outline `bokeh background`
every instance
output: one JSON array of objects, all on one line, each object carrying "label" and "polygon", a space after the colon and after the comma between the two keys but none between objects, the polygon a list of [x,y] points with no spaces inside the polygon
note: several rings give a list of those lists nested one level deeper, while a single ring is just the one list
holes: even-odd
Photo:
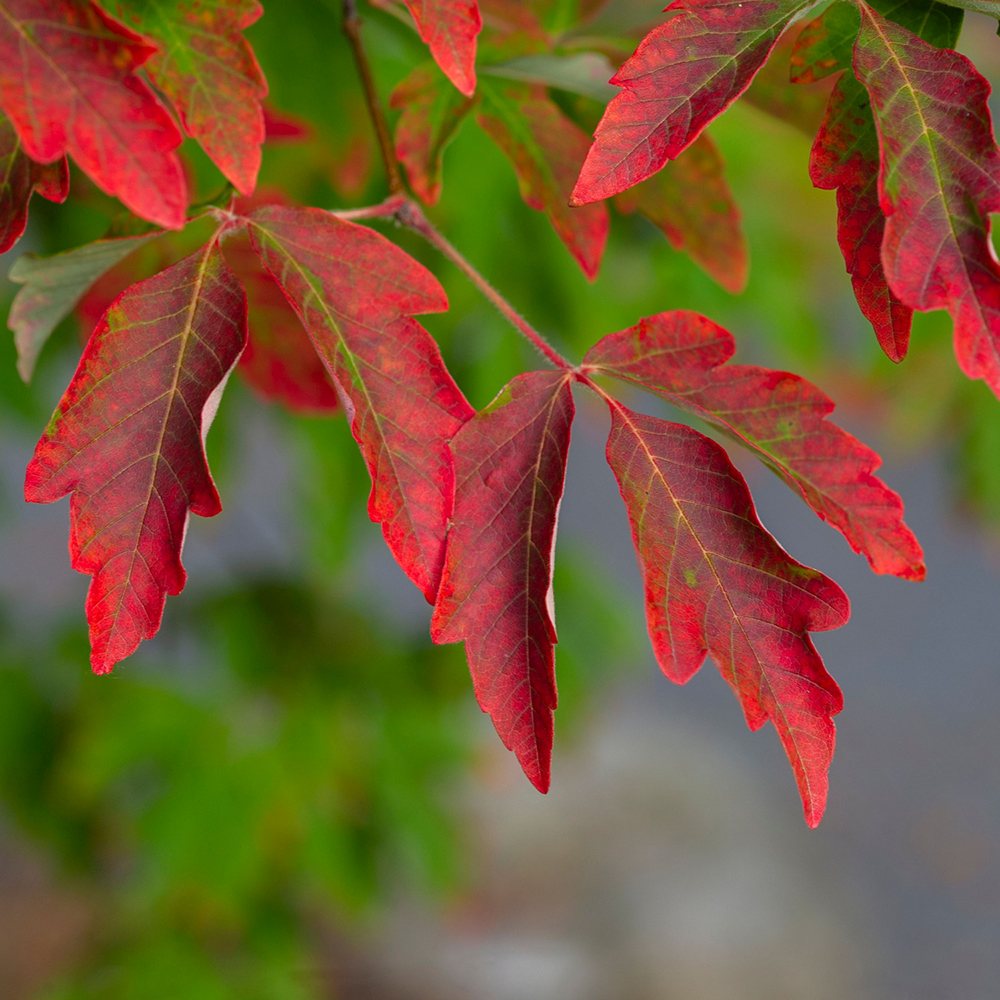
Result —
[{"label": "bokeh background", "polygon": [[[877,447],[928,555],[929,580],[920,586],[878,577],[765,470],[738,454],[766,523],[795,557],[834,576],[853,599],[851,624],[816,640],[846,696],[827,818],[816,832],[805,828],[791,777],[772,729],[750,735],[735,701],[710,665],[684,689],[660,677],[646,640],[639,580],[623,510],[602,456],[606,414],[581,395],[559,537],[555,590],[560,694],[552,793],[542,798],[528,786],[476,707],[460,649],[430,645],[425,604],[394,567],[366,514],[367,476],[342,418],[295,416],[232,379],[208,445],[226,511],[188,529],[186,592],[169,601],[161,634],[106,679],[89,675],[82,606],[87,581],[67,566],[65,504],[36,508],[21,501],[23,467],[79,356],[80,324],[67,320],[46,350],[32,386],[18,382],[9,338],[0,345],[0,989],[3,1000],[316,1000],[333,997],[397,1000],[766,1000],[995,998],[1000,978],[1000,772],[998,768],[1000,552],[1000,403],[956,372],[946,318],[918,316],[911,357],[898,369],[883,358],[853,301],[834,236],[834,196],[808,185],[808,134],[742,101],[713,128],[743,213],[752,259],[750,286],[740,297],[723,292],[641,218],[617,218],[600,278],[588,285],[543,218],[522,205],[510,166],[471,123],[447,152],[444,198],[431,214],[450,239],[569,355],[659,309],[696,308],[735,331],[740,358],[805,373],[836,398],[841,422]],[[267,149],[262,185],[324,207],[376,202],[384,192],[334,3],[281,0],[251,32],[278,112],[310,123],[311,138]],[[426,320],[469,399],[479,407],[536,358],[447,263],[398,232],[394,234],[446,284],[452,311]],[[34,203],[25,249],[51,253],[102,235],[115,208],[76,175],[73,208]],[[383,94],[425,55],[415,37],[385,13],[368,11],[365,31]],[[989,19],[969,15],[962,47],[996,80],[1000,48]],[[220,179],[192,154],[201,195],[212,196]]]}]

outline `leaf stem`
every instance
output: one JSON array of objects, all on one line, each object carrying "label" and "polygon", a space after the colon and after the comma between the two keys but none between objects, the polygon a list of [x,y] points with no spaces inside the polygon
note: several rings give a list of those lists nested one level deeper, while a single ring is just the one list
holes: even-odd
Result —
[{"label": "leaf stem", "polygon": [[459,268],[484,296],[546,359],[556,366],[568,371],[576,371],[576,367],[551,346],[545,338],[529,323],[517,311],[430,222],[416,203],[405,198],[399,204],[394,216],[400,224],[418,234]]},{"label": "leaf stem", "polygon": [[357,6],[357,0],[343,0],[343,31],[349,42],[364,93],[368,113],[375,132],[387,177],[388,188],[391,194],[401,194],[404,190],[402,178],[391,141],[387,123],[378,95],[370,65],[361,35],[361,20]]}]

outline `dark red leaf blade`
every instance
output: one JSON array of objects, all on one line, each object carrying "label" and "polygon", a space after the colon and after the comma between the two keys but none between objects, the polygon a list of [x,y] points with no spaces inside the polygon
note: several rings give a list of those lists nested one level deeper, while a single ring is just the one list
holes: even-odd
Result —
[{"label": "dark red leaf blade", "polygon": [[610,81],[623,89],[609,104],[595,134],[595,140],[582,169],[572,196],[575,205],[611,197],[646,179],[687,148],[707,126],[747,89],[792,18],[814,0],[677,0],[666,9],[677,13],[672,19],[653,29]]},{"label": "dark red leaf blade", "polygon": [[410,185],[417,196],[428,205],[436,203],[440,195],[444,151],[473,105],[472,100],[460,94],[445,82],[433,65],[417,67],[395,90],[390,99],[391,106],[401,112],[393,135],[396,156],[406,171]]},{"label": "dark red leaf blade", "polygon": [[879,162],[878,138],[866,92],[853,76],[846,74],[840,79],[832,92],[825,116],[812,148],[810,163],[810,176],[815,187],[837,191],[838,240],[860,309],[872,325],[879,343],[888,357],[897,363],[903,360],[908,350],[913,311],[899,299],[889,286],[882,262],[882,247],[885,231],[885,217],[880,206],[878,190]]},{"label": "dark red leaf blade", "polygon": [[568,203],[573,183],[588,146],[587,137],[579,127],[567,117],[547,95],[544,88],[490,81],[481,85],[478,121],[509,159],[517,175],[522,197],[529,206],[544,213],[587,277],[593,279],[598,272],[609,230],[609,218],[606,206],[598,205],[571,208]]},{"label": "dark red leaf blade", "polygon": [[920,580],[926,573],[920,545],[904,522],[902,500],[873,474],[882,462],[878,454],[827,419],[835,406],[816,386],[795,375],[754,366],[727,364],[735,349],[731,334],[704,317],[684,310],[649,316],[634,327],[606,336],[591,349],[584,361],[584,371],[604,373],[637,385],[702,418],[747,447],[798,493],[819,517],[838,529],[856,552],[864,554],[874,571]]},{"label": "dark red leaf blade", "polygon": [[1000,268],[990,241],[989,213],[1000,211],[1000,155],[995,142],[988,104],[990,85],[963,55],[930,44],[861,2],[862,25],[855,48],[855,72],[868,91],[874,112],[881,150],[880,203],[887,220],[881,258],[892,290],[908,307],[919,310],[947,309],[954,319],[956,355],[963,370],[970,378],[981,378],[1000,396]]},{"label": "dark red leaf blade", "polygon": [[239,361],[238,373],[265,399],[278,401],[295,412],[322,414],[339,409],[338,398],[332,381],[296,314],[272,276],[263,270],[246,234],[239,234],[226,242],[224,253],[247,295],[249,332],[247,346]]},{"label": "dark red leaf blade", "polygon": [[842,693],[826,669],[808,633],[841,627],[849,618],[849,601],[832,579],[793,560],[761,525],[745,482],[719,445],[690,428],[633,412],[609,399],[613,422],[606,452],[628,512],[645,587],[647,622],[654,650],[664,674],[679,684],[691,679],[709,653],[739,699],[751,731],[771,720],[788,756],[801,795],[806,822],[813,828],[821,821],[827,800],[829,767],[834,752],[835,729],[832,717],[842,709]]},{"label": "dark red leaf blade", "polygon": [[12,121],[30,158],[47,164],[69,154],[100,189],[117,197],[136,214],[166,228],[181,228],[187,207],[187,186],[176,150],[182,139],[169,113],[135,72],[156,50],[103,13],[91,0],[7,0],[0,8],[0,106]]},{"label": "dark red leaf blade", "polygon": [[417,26],[421,39],[427,44],[436,63],[458,90],[466,96],[472,96],[476,87],[475,61],[477,38],[483,25],[477,0],[404,0]]},{"label": "dark red leaf blade", "polygon": [[410,315],[445,310],[448,302],[441,286],[421,265],[381,235],[317,209],[270,207],[255,211],[248,221],[254,249],[293,307],[319,355],[337,385],[372,478],[369,515],[382,526],[384,537],[398,563],[432,604],[436,596],[444,554],[445,533],[453,496],[453,468],[447,443],[473,412],[447,371],[434,340]]},{"label": "dark red leaf blade", "polygon": [[743,290],[748,279],[749,257],[746,240],[741,226],[739,209],[725,179],[722,158],[711,139],[703,134],[683,154],[652,177],[618,196],[615,204],[624,212],[639,212],[664,232],[673,247],[687,252],[696,263],[725,289],[734,294]]},{"label": "dark red leaf blade", "polygon": [[131,287],[113,303],[92,335],[75,374],[27,468],[25,499],[49,504],[71,493],[70,551],[73,568],[93,576],[86,602],[94,672],[105,673],[158,631],[167,594],[179,594],[187,580],[180,558],[189,512],[210,518],[222,509],[207,463],[203,443],[225,381],[243,348],[246,334],[246,304],[242,291],[214,242],[155,276]]},{"label": "dark red leaf blade", "polygon": [[20,239],[26,228],[30,198],[35,192],[50,201],[58,203],[65,201],[69,191],[68,165],[64,157],[52,164],[41,164],[32,160],[24,153],[21,142],[11,122],[0,114],[0,253],[6,252]]},{"label": "dark red leaf blade", "polygon": [[489,406],[464,425],[452,442],[456,480],[455,505],[448,537],[445,565],[430,632],[436,643],[464,641],[477,699],[484,712],[488,712],[504,745],[514,752],[530,782],[543,794],[549,788],[556,687],[554,667],[555,631],[552,600],[552,570],[558,508],[563,489],[573,413],[571,378],[565,372],[547,371],[518,375]]},{"label": "dark red leaf blade", "polygon": [[154,84],[174,105],[188,134],[198,141],[215,164],[242,194],[249,195],[254,189],[260,165],[265,126],[262,102],[267,94],[267,84],[243,31],[257,21],[263,12],[258,0],[159,0],[154,4],[137,5],[123,0],[102,0],[102,6],[120,21],[158,44],[159,49],[144,66]]}]

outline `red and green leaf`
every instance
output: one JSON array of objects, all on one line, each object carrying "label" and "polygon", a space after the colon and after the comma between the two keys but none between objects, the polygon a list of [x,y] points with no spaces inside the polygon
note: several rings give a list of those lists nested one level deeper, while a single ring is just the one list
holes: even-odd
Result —
[{"label": "red and green leaf", "polygon": [[167,594],[179,594],[186,579],[180,555],[190,511],[208,518],[222,509],[207,463],[203,442],[225,382],[243,348],[246,334],[246,298],[214,241],[197,253],[127,290],[109,309],[88,342],[77,370],[27,468],[25,494],[28,501],[49,503],[71,493],[70,551],[73,568],[93,576],[87,599],[93,670],[104,674],[158,630]]},{"label": "red and green leaf", "polygon": [[740,222],[740,213],[725,178],[722,158],[708,135],[702,135],[683,154],[654,176],[618,196],[615,204],[624,212],[639,212],[661,229],[675,249],[684,251],[727,291],[738,293],[746,286],[749,268],[748,249]]},{"label": "red and green leaf", "polygon": [[153,83],[173,104],[187,133],[198,141],[215,164],[242,194],[249,195],[255,187],[266,130],[262,103],[268,87],[252,50],[242,32],[259,19],[263,10],[257,0],[158,0],[136,6],[131,0],[101,0],[104,9],[137,32],[155,41],[160,49],[143,65]]},{"label": "red and green leaf", "polygon": [[882,462],[876,453],[827,419],[835,406],[818,388],[798,376],[755,366],[727,364],[735,349],[730,333],[696,313],[680,311],[649,316],[634,327],[606,336],[591,349],[584,361],[584,371],[607,374],[637,385],[702,418],[752,450],[805,500],[818,516],[840,530],[855,551],[863,553],[875,571],[920,580],[925,574],[921,547],[903,520],[902,500],[873,474]]},{"label": "red and green leaf", "polygon": [[595,139],[572,194],[575,205],[609,198],[648,178],[690,145],[707,126],[747,89],[790,21],[815,0],[677,0],[666,9],[675,16],[652,30],[610,81],[623,89],[609,104],[595,134]]},{"label": "red and green leaf", "polygon": [[574,410],[570,378],[565,372],[547,371],[523,374],[514,379],[489,406],[464,425],[452,442],[456,482],[454,511],[448,537],[445,564],[431,627],[433,640],[442,643],[464,641],[477,699],[484,712],[488,712],[504,745],[514,752],[529,780],[542,792],[548,791],[556,698],[552,588],[553,556],[559,503],[562,494]]},{"label": "red and green leaf", "polygon": [[68,195],[69,189],[68,165],[64,157],[51,164],[41,164],[32,160],[24,153],[21,141],[9,119],[0,114],[0,253],[6,252],[20,239],[26,227],[29,203],[33,194],[37,193],[51,202],[62,203]]},{"label": "red and green leaf", "polygon": [[480,124],[511,161],[517,175],[523,199],[529,206],[546,214],[560,238],[575,258],[588,278],[594,278],[599,268],[609,229],[608,209],[601,204],[572,209],[567,203],[579,166],[586,154],[588,141],[582,130],[571,121],[546,94],[544,88],[513,84],[503,85],[493,81],[481,86],[481,103],[478,118]]},{"label": "red and green leaf", "polygon": [[387,544],[402,568],[432,604],[437,592],[443,558],[446,525],[452,506],[453,472],[448,442],[473,412],[446,369],[432,337],[410,316],[447,309],[446,295],[430,272],[382,236],[317,209],[269,207],[254,212],[248,222],[254,249],[291,304],[340,392],[373,481],[369,510],[372,520],[381,523]]},{"label": "red and green leaf", "polygon": [[37,359],[44,345],[59,323],[70,314],[97,281],[133,252],[157,237],[159,232],[143,235],[102,240],[46,257],[24,254],[15,261],[8,275],[10,280],[23,286],[14,297],[8,317],[8,325],[14,333],[20,376],[27,382],[32,377]]},{"label": "red and green leaf", "polygon": [[477,0],[404,0],[417,26],[421,39],[427,44],[436,63],[461,93],[470,97],[476,89],[475,57],[477,37],[483,25]]},{"label": "red and green leaf", "polygon": [[432,64],[416,68],[393,92],[389,103],[400,112],[394,135],[395,154],[405,170],[414,193],[427,204],[435,204],[440,196],[444,150],[473,106],[473,100],[460,94],[452,87],[446,85]]},{"label": "red and green leaf", "polygon": [[708,653],[736,694],[752,731],[771,720],[787,753],[802,798],[807,824],[817,826],[825,809],[836,732],[832,718],[842,707],[842,693],[826,670],[808,633],[837,628],[849,619],[848,599],[832,580],[792,559],[760,524],[745,482],[719,445],[690,428],[633,412],[609,399],[613,422],[606,452],[627,509],[645,586],[647,622],[655,654],[666,676],[682,684],[696,673]]},{"label": "red and green leaf", "polygon": [[169,113],[136,72],[157,50],[103,13],[91,0],[6,0],[0,7],[0,106],[12,122],[30,159],[51,164],[68,153],[101,190],[120,198],[136,214],[166,228],[182,227],[187,207],[187,189],[182,167],[175,151],[182,138]]},{"label": "red and green leaf", "polygon": [[875,114],[881,153],[880,202],[887,221],[881,256],[891,289],[908,307],[919,310],[948,309],[954,321],[956,351],[961,367],[970,378],[983,378],[995,393],[1000,394],[1000,267],[990,241],[989,214],[1000,210],[1000,155],[995,142],[988,104],[990,86],[963,55],[932,45],[861,2],[861,29],[855,48],[855,72],[868,91]]}]

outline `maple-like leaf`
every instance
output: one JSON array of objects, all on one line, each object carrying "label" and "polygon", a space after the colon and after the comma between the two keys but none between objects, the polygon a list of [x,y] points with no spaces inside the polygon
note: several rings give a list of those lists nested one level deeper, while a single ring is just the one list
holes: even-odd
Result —
[{"label": "maple-like leaf", "polygon": [[263,397],[279,401],[296,412],[325,413],[339,408],[337,394],[329,375],[290,304],[270,274],[263,270],[247,236],[239,234],[226,242],[225,257],[247,293],[249,334],[246,348],[239,361],[238,373]]},{"label": "maple-like leaf", "polygon": [[29,202],[34,192],[57,204],[65,201],[69,191],[69,174],[66,159],[62,158],[51,164],[41,164],[32,160],[24,153],[21,142],[11,122],[0,114],[0,253],[7,252],[20,238],[26,229]]},{"label": "maple-like leaf", "polygon": [[446,524],[452,505],[453,469],[447,443],[473,412],[445,367],[435,342],[411,315],[447,309],[446,293],[428,271],[381,235],[317,209],[266,207],[253,213],[247,221],[254,249],[297,313],[323,363],[339,387],[373,482],[369,511],[372,520],[381,523],[387,544],[402,568],[432,604],[437,592],[443,558]]},{"label": "maple-like leaf", "polygon": [[546,94],[544,88],[513,84],[503,85],[492,81],[481,85],[480,97],[482,102],[478,116],[479,123],[504,152],[514,166],[523,199],[529,206],[546,214],[560,238],[575,258],[588,278],[594,278],[599,268],[609,229],[608,209],[600,204],[571,209],[568,199],[580,164],[586,154],[589,142],[582,130],[570,120]]},{"label": "maple-like leaf", "polygon": [[477,0],[404,0],[413,17],[422,40],[427,44],[436,63],[458,90],[470,97],[476,89],[475,59],[477,37],[483,25]]},{"label": "maple-like leaf", "polygon": [[415,194],[428,205],[436,203],[441,193],[441,178],[444,150],[473,106],[473,101],[446,85],[433,65],[418,67],[396,88],[389,103],[400,112],[394,135],[394,145],[396,156],[406,171],[409,182]]},{"label": "maple-like leaf", "polygon": [[249,195],[255,186],[266,129],[261,105],[268,88],[252,49],[241,33],[260,18],[263,9],[257,0],[163,0],[137,5],[131,0],[100,0],[104,9],[140,34],[155,41],[160,49],[143,65],[154,85],[171,100],[187,133],[197,140],[217,166],[242,194]]},{"label": "maple-like leaf", "polygon": [[168,229],[183,226],[187,205],[186,180],[175,150],[182,138],[169,113],[135,72],[157,50],[105,14],[90,0],[5,0],[0,6],[0,107],[12,121],[29,157],[45,164],[69,154],[100,189],[119,198],[135,213]]},{"label": "maple-like leaf", "polygon": [[672,680],[683,684],[697,672],[708,652],[737,695],[752,731],[770,720],[778,732],[799,787],[807,824],[817,826],[825,808],[836,731],[831,717],[842,709],[842,696],[813,645],[808,632],[837,628],[848,621],[850,604],[834,581],[792,559],[761,525],[745,482],[720,446],[689,427],[633,412],[609,399],[613,422],[606,453],[627,508],[645,585],[647,625],[661,670]]},{"label": "maple-like leaf", "polygon": [[1000,211],[1000,162],[988,106],[990,86],[962,54],[932,45],[861,1],[861,28],[855,48],[855,72],[868,91],[874,111],[881,149],[880,201],[887,220],[881,258],[892,290],[907,306],[917,310],[948,309],[954,321],[956,354],[967,376],[984,379],[994,392],[1000,395],[1000,268],[990,240],[989,213]]},{"label": "maple-like leaf", "polygon": [[583,371],[608,374],[640,386],[711,423],[750,449],[787,482],[821,518],[840,530],[855,551],[863,553],[876,572],[893,574],[909,579],[921,579],[926,574],[920,545],[904,522],[902,500],[873,474],[882,462],[876,453],[827,419],[834,407],[832,401],[811,383],[795,375],[754,366],[727,364],[735,349],[730,333],[697,313],[678,311],[649,316],[634,327],[606,336],[589,351],[584,361]]},{"label": "maple-like leaf", "polygon": [[610,81],[623,89],[609,104],[595,134],[595,139],[573,192],[573,203],[581,204],[613,196],[646,179],[689,146],[708,125],[748,88],[753,78],[768,57],[786,26],[815,0],[677,0],[666,9],[675,16],[652,30]]},{"label": "maple-like leaf", "polygon": [[559,502],[562,494],[574,410],[570,376],[557,370],[518,375],[489,406],[464,425],[452,441],[456,477],[455,505],[448,537],[445,564],[431,628],[436,643],[464,641],[477,699],[484,712],[488,712],[504,744],[513,751],[530,781],[543,793],[549,788],[556,688],[554,668],[555,632],[552,597],[552,564]]},{"label": "maple-like leaf", "polygon": [[722,159],[714,144],[707,135],[702,135],[683,154],[654,176],[618,196],[615,204],[624,212],[640,212],[663,231],[674,248],[683,250],[725,289],[735,294],[741,291],[747,283],[749,265],[747,245],[740,223],[740,213],[725,178]]},{"label": "maple-like leaf", "polygon": [[59,323],[70,314],[95,282],[130,254],[157,237],[159,232],[144,235],[100,240],[46,257],[24,254],[16,260],[8,275],[10,280],[23,286],[14,297],[8,317],[8,325],[14,333],[18,359],[18,371],[25,382],[30,381],[40,351]]},{"label": "maple-like leaf", "polygon": [[205,517],[217,514],[222,507],[207,465],[203,442],[227,377],[245,344],[246,306],[244,295],[214,242],[157,275],[128,289],[108,310],[89,341],[76,372],[27,468],[25,496],[31,502],[53,502],[71,493],[70,551],[73,568],[93,576],[86,601],[94,671],[104,674],[158,630],[167,594],[179,594],[187,578],[180,557],[190,511]]}]

